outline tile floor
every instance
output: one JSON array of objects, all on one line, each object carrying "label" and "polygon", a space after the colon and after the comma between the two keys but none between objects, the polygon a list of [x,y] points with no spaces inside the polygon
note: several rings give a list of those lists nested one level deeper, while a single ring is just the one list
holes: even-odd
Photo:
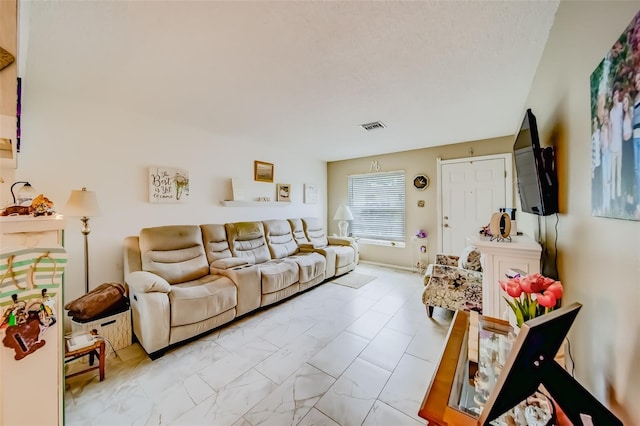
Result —
[{"label": "tile floor", "polygon": [[195,341],[168,351],[162,358],[152,362],[137,344],[118,351],[119,358],[111,357],[108,361],[105,381],[99,382],[97,374],[89,373],[67,380],[65,395],[65,425],[214,425],[219,426],[308,425],[425,425],[417,412],[434,371],[451,319],[447,311],[437,309],[432,320],[428,318],[421,300],[422,284],[419,274],[361,263],[356,272],[378,276],[359,290],[327,282],[277,305],[227,325]]}]

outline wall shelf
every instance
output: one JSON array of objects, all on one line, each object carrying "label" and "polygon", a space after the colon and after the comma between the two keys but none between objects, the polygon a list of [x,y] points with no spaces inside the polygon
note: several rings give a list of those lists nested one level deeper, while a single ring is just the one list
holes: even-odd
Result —
[{"label": "wall shelf", "polygon": [[267,202],[259,201],[240,201],[225,200],[221,201],[222,206],[233,207],[253,207],[257,206],[276,207],[274,206],[281,207],[286,206],[291,204],[291,202],[283,202],[271,201]]}]

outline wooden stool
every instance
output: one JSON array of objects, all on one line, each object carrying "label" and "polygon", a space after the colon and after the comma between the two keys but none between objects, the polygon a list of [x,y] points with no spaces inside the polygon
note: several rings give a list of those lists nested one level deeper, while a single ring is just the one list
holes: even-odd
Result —
[{"label": "wooden stool", "polygon": [[[80,358],[89,354],[89,368],[65,376],[65,378],[69,378],[94,370],[99,369],[100,382],[104,380],[105,372],[105,341],[101,339],[95,341],[93,345],[72,351],[65,351],[65,364]],[[98,357],[98,365],[94,366],[95,357]]]}]

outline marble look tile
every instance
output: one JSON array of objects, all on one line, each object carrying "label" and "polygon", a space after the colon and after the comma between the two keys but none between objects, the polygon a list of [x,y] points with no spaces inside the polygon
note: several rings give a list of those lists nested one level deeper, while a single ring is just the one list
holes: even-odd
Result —
[{"label": "marble look tile", "polygon": [[358,297],[344,305],[344,312],[352,316],[357,318],[361,316],[366,312],[374,305],[379,301],[376,299],[370,298],[363,296]]},{"label": "marble look tile", "polygon": [[[151,361],[138,344],[119,350],[119,357],[107,359],[106,381],[100,382],[96,374],[81,375],[65,381],[65,425],[158,425],[162,424],[255,426],[250,422],[276,424],[325,425],[329,426],[370,424],[411,425],[412,421],[398,416],[398,412],[417,420],[417,407],[425,392],[437,361],[452,318],[451,311],[436,309],[432,319],[426,318],[421,300],[422,285],[419,275],[374,265],[360,264],[357,272],[378,276],[376,280],[357,290],[342,286],[323,284],[281,303],[248,315],[195,340],[171,349],[161,358]],[[398,355],[392,348],[405,343],[393,341],[400,334],[414,336],[392,374],[364,359],[390,369]],[[368,349],[352,350],[361,356],[354,359],[344,338],[350,336],[355,342],[372,340]],[[336,375],[335,379],[307,364],[313,362]],[[335,363],[344,358],[339,368],[331,363],[331,357]],[[394,304],[392,309],[382,306],[385,302]],[[262,338],[270,333],[270,342]],[[322,395],[322,387],[330,388]],[[316,399],[316,407],[308,409]],[[401,299],[404,304],[395,310]]]},{"label": "marble look tile", "polygon": [[230,425],[237,421],[252,407],[273,391],[277,385],[256,371],[252,369],[224,387],[221,391],[202,402],[168,424],[189,426],[196,425]]},{"label": "marble look tile", "polygon": [[415,419],[423,421],[418,415],[418,411],[435,370],[435,364],[407,354],[405,354],[400,361],[378,398],[381,401]]},{"label": "marble look tile", "polygon": [[289,344],[277,351],[255,366],[255,369],[276,383],[280,384],[295,371],[308,361],[322,347],[321,343],[309,336],[303,334],[299,336]]},{"label": "marble look tile", "polygon": [[339,424],[334,421],[318,410],[314,408],[298,423],[298,426],[339,426]]},{"label": "marble look tile", "polygon": [[316,408],[341,425],[360,425],[364,420],[390,375],[388,371],[360,359],[356,359],[340,378],[329,389],[316,405]]},{"label": "marble look tile", "polygon": [[255,362],[248,358],[240,356],[234,353],[230,353],[229,355],[215,362],[210,366],[199,371],[198,374],[204,382],[208,384],[212,388],[217,391],[221,390],[227,385],[242,376],[254,366]]},{"label": "marble look tile", "polygon": [[309,365],[306,364],[275,389],[264,399],[243,416],[253,426],[264,426],[271,425],[275,426],[286,425],[295,425],[304,417],[331,385],[335,382],[334,378]]},{"label": "marble look tile", "polygon": [[367,339],[372,339],[385,325],[391,318],[392,315],[376,311],[370,310],[364,314],[349,327],[347,331],[361,336]]},{"label": "marble look tile", "polygon": [[213,395],[215,392],[201,377],[196,374],[192,375],[184,380],[183,384],[189,396],[196,405]]},{"label": "marble look tile", "polygon": [[309,360],[309,364],[314,366],[336,378],[340,376],[367,345],[369,340],[348,332],[343,332],[330,343]]},{"label": "marble look tile", "polygon": [[431,327],[426,327],[418,332],[413,339],[406,351],[407,353],[425,360],[437,363],[440,358],[446,338],[446,331]]},{"label": "marble look tile", "polygon": [[299,318],[292,322],[290,316],[287,322],[277,325],[261,336],[261,338],[278,347],[281,348],[285,346],[297,337],[315,325],[316,325],[316,320],[309,318]]},{"label": "marble look tile", "polygon": [[377,400],[362,425],[363,426],[388,426],[392,425],[415,426],[424,426],[424,420],[420,422],[389,406]]},{"label": "marble look tile", "polygon": [[380,299],[377,303],[373,305],[371,309],[373,310],[391,315],[393,315],[405,304],[405,299],[398,295],[393,292]]},{"label": "marble look tile", "polygon": [[424,310],[420,311],[412,310],[407,308],[404,304],[393,316],[390,321],[386,325],[386,327],[412,336],[424,329],[431,326],[428,322],[429,318]]},{"label": "marble look tile", "polygon": [[412,340],[411,336],[389,329],[385,327],[378,334],[367,346],[358,357],[371,363],[388,371],[392,372],[404,354],[405,350]]}]

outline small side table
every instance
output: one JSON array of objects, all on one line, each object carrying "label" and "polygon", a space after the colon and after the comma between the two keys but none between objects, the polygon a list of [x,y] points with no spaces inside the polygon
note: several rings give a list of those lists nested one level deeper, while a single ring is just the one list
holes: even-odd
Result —
[{"label": "small side table", "polygon": [[[99,375],[100,381],[103,381],[105,376],[105,340],[99,339],[93,345],[72,351],[65,351],[65,364],[80,358],[89,354],[89,367],[83,370],[65,376],[65,378],[70,378],[94,370],[99,369]],[[98,365],[94,366],[96,356],[98,359]]]},{"label": "small side table", "polygon": [[420,273],[421,275],[424,274],[427,268],[428,260],[428,238],[421,238],[414,236],[411,239],[412,245],[411,249],[412,265],[412,269],[416,272]]}]

